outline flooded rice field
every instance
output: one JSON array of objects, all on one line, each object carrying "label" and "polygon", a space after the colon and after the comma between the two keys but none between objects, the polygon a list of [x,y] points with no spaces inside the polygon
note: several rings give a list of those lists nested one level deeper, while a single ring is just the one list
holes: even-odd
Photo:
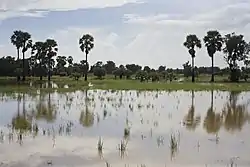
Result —
[{"label": "flooded rice field", "polygon": [[250,92],[221,92],[217,91],[203,92],[191,92],[177,91],[173,92],[155,91],[115,91],[90,90],[86,91],[78,91],[71,93],[54,93],[31,95],[19,93],[15,94],[2,94],[0,98],[0,167],[43,167],[47,166],[64,167],[130,167],[165,167],[169,166],[174,167],[220,167],[232,166],[245,167],[250,167],[250,128],[249,124],[250,118],[249,112]]}]

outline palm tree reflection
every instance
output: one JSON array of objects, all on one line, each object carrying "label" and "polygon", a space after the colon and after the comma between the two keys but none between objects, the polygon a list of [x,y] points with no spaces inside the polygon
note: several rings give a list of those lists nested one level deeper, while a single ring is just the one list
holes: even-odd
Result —
[{"label": "palm tree reflection", "polygon": [[89,110],[88,94],[88,90],[85,90],[85,110],[82,111],[80,115],[80,120],[79,118],[80,124],[84,127],[92,127],[94,123],[94,113]]},{"label": "palm tree reflection", "polygon": [[184,118],[184,122],[186,126],[187,129],[190,130],[194,130],[199,126],[201,119],[201,117],[199,116],[195,116],[195,112],[194,97],[194,92],[192,89],[192,103],[188,111],[188,113]]},{"label": "palm tree reflection", "polygon": [[239,104],[238,101],[238,97],[240,93],[241,92],[231,92],[230,95],[229,100],[224,107],[222,111],[222,112],[224,119],[224,126],[227,131],[232,131],[242,130],[243,127],[246,122],[250,120],[250,117],[248,112],[247,111],[248,104]]},{"label": "palm tree reflection", "polygon": [[[27,117],[25,105],[25,95],[23,92],[23,96],[22,98],[20,94],[18,94],[17,103],[17,115],[12,118],[12,128],[18,131],[20,132],[18,133],[24,133],[26,131],[30,131],[31,129],[31,119],[28,115]],[[22,99],[23,101],[23,111],[21,115],[20,111],[20,104]]]},{"label": "palm tree reflection", "polygon": [[48,122],[54,122],[57,116],[56,106],[55,105],[51,103],[51,93],[48,93],[48,100],[46,105],[46,103],[45,96],[40,94],[39,96],[39,100],[33,112],[34,115],[37,120],[46,120]]},{"label": "palm tree reflection", "polygon": [[214,90],[211,90],[211,106],[208,108],[206,116],[204,120],[203,126],[204,128],[207,132],[208,133],[212,133],[217,134],[219,131],[221,127],[223,119],[222,118],[221,114],[219,113],[215,113],[214,108]]}]

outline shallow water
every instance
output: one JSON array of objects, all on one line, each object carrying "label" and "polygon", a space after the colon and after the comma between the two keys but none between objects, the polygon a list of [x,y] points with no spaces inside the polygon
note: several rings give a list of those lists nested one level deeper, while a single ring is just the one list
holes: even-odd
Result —
[{"label": "shallow water", "polygon": [[[90,90],[86,92],[79,91],[72,93],[55,93],[35,95],[21,94],[2,94],[0,104],[0,146],[0,166],[26,167],[61,166],[114,166],[148,166],[161,167],[170,166],[176,167],[183,166],[197,167],[204,166],[225,166],[235,164],[239,166],[250,166],[250,158],[249,125],[250,117],[249,112],[250,92],[220,92],[216,91],[206,92],[190,92],[178,91],[174,92],[154,91],[114,91]],[[103,153],[98,153],[97,144],[100,136],[103,141]],[[126,151],[119,151],[121,140],[127,141]],[[176,147],[171,147],[171,136],[175,137]],[[130,129],[130,135],[124,136],[124,128]]]}]

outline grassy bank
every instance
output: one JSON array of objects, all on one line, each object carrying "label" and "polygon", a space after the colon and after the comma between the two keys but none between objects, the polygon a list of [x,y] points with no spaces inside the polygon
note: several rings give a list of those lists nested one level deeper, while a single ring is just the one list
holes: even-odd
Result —
[{"label": "grassy bank", "polygon": [[[41,82],[38,78],[27,78],[27,81],[23,83],[17,84],[15,78],[6,78],[1,77],[0,80],[0,92],[35,92],[39,89],[44,92],[49,92],[57,90],[59,92],[69,92],[77,90],[83,90],[89,88],[90,89],[102,89],[125,90],[182,90],[188,91],[191,90],[199,91],[204,90],[209,90],[234,91],[250,91],[250,83],[232,83],[220,82],[212,83],[200,81],[195,83],[192,83],[188,81],[182,82],[171,82],[173,83],[165,82],[159,82],[161,83],[153,82],[155,83],[149,82],[144,82],[142,83],[136,80],[117,80],[111,79],[98,80],[90,77],[89,80],[93,86],[92,87],[88,87],[88,83],[82,80],[76,81],[70,78],[66,77],[53,77],[52,82],[57,85],[55,87],[49,86],[46,87],[46,82],[45,80]],[[32,86],[29,85],[32,81]]]}]

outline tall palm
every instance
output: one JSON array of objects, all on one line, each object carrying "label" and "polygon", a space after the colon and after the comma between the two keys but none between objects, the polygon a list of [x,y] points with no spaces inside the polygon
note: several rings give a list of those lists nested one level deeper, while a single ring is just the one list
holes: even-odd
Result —
[{"label": "tall palm", "polygon": [[[21,42],[22,38],[21,37],[22,31],[18,30],[20,31],[14,31],[13,34],[10,39],[11,39],[11,43],[16,47],[17,51],[17,62],[19,65],[20,53],[20,49],[22,46],[22,40]],[[17,79],[17,81],[20,81],[20,77],[18,74]],[[20,68],[19,66],[18,68]]]},{"label": "tall palm", "polygon": [[58,50],[58,46],[57,42],[53,39],[47,39],[45,43],[44,44],[46,55],[48,62],[48,81],[52,80],[51,79],[51,70],[54,62],[53,62],[52,58],[57,55]]},{"label": "tall palm", "polygon": [[35,67],[37,70],[37,60],[39,63],[39,70],[40,80],[42,80],[43,73],[42,72],[42,68],[46,54],[45,56],[45,43],[43,42],[36,42],[32,47],[32,55],[34,55],[35,61]]},{"label": "tall palm", "polygon": [[196,81],[195,80],[195,74],[194,63],[195,53],[196,55],[195,47],[200,48],[201,48],[201,40],[199,39],[198,38],[195,34],[190,34],[192,35],[188,35],[186,38],[186,40],[183,44],[188,50],[189,54],[191,55],[192,61],[192,82]]},{"label": "tall palm", "polygon": [[211,71],[212,73],[211,82],[214,82],[214,55],[217,51],[221,51],[222,49],[223,42],[223,38],[219,32],[215,30],[211,31],[208,31],[206,36],[203,39],[204,42],[206,47],[207,47],[207,51],[210,58],[211,58],[212,66],[212,71]]},{"label": "tall palm", "polygon": [[25,53],[28,49],[32,47],[32,43],[31,36],[28,32],[22,32],[21,35],[22,50],[23,58],[23,81],[25,81]]},{"label": "tall palm", "polygon": [[[83,37],[79,39],[79,43],[81,51],[84,53],[85,53],[86,58],[85,59],[88,65],[88,61],[87,57],[89,53],[94,47],[94,37],[89,34],[86,34],[82,36]],[[85,72],[85,81],[87,81],[87,77],[88,71],[87,69]]]}]

